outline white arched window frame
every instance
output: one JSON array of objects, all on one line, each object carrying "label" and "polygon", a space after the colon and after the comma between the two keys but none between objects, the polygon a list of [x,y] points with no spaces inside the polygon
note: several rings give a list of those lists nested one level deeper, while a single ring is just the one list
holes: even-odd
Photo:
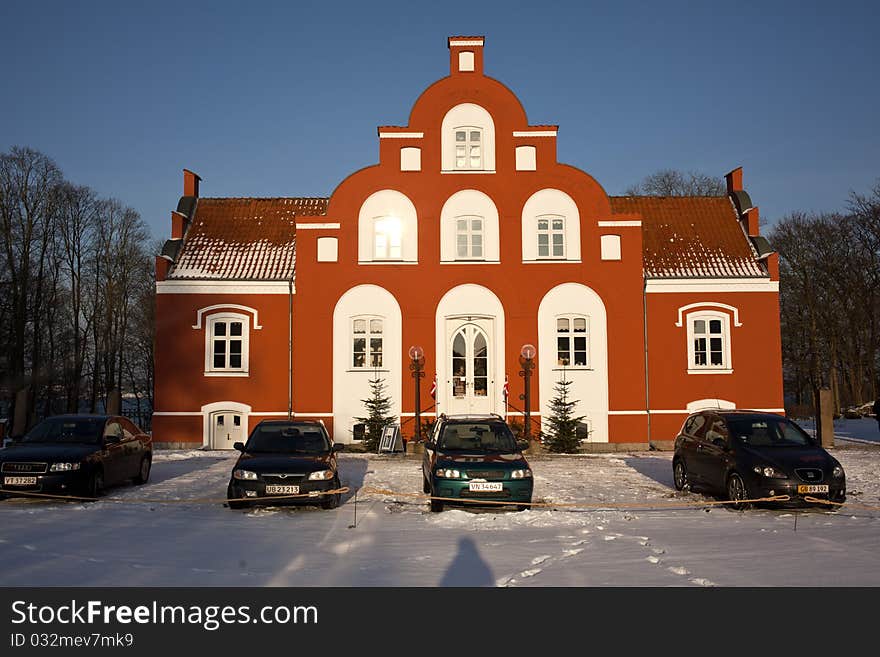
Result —
[{"label": "white arched window frame", "polygon": [[522,212],[522,258],[524,263],[557,262],[580,262],[581,257],[580,234],[580,214],[576,203],[568,194],[558,189],[546,188],[533,193],[525,202]]},{"label": "white arched window frame", "polygon": [[404,263],[417,263],[418,239],[418,220],[416,208],[410,199],[396,190],[384,189],[373,193],[362,203],[358,217],[358,260],[359,264]]},{"label": "white arched window frame", "polygon": [[556,315],[556,365],[555,369],[590,369],[590,342],[589,317],[585,315],[575,314]]},{"label": "white arched window frame", "polygon": [[205,376],[249,376],[249,348],[250,316],[238,313],[221,312],[207,316],[205,323]]},{"label": "white arched window frame", "polygon": [[687,371],[691,374],[728,374],[733,372],[731,341],[731,314],[706,308],[689,312],[684,315],[687,332]]},{"label": "white arched window frame", "polygon": [[481,106],[471,103],[463,103],[451,108],[444,117],[441,126],[441,170],[445,173],[495,173],[495,129],[493,117]]},{"label": "white arched window frame", "polygon": [[386,364],[384,359],[385,333],[385,318],[377,315],[359,315],[351,318],[351,345],[350,368],[356,370],[371,370],[384,369]]},{"label": "white arched window frame", "polygon": [[499,221],[498,210],[491,198],[483,192],[471,189],[465,189],[457,192],[448,198],[441,209],[440,222],[440,263],[463,263],[474,262],[495,263],[499,262]]}]

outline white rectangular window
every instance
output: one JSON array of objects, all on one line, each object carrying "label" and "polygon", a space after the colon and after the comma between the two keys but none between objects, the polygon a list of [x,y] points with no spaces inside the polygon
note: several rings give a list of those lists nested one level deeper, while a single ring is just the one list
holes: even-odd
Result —
[{"label": "white rectangular window", "polygon": [[402,230],[400,218],[394,217],[385,217],[375,219],[374,240],[374,258],[378,260],[398,260],[402,259]]},{"label": "white rectangular window", "polygon": [[223,313],[210,317],[207,324],[206,339],[206,351],[205,374],[246,374],[248,370],[248,355],[249,321],[246,316],[236,315],[229,313]]},{"label": "white rectangular window", "polygon": [[688,348],[688,373],[732,373],[731,351],[729,327],[731,318],[726,313],[701,311],[687,316]]},{"label": "white rectangular window", "polygon": [[515,152],[516,170],[521,171],[536,171],[536,147],[527,145],[525,146],[517,146]]},{"label": "white rectangular window", "polygon": [[601,251],[601,260],[621,260],[621,239],[619,235],[602,235],[600,239]]},{"label": "white rectangular window", "polygon": [[379,318],[362,317],[354,319],[352,323],[352,367],[360,369],[368,368],[374,369],[383,367],[383,320]]},{"label": "white rectangular window", "polygon": [[484,218],[477,216],[462,216],[456,218],[456,259],[463,260],[482,260],[484,256]]},{"label": "white rectangular window", "polygon": [[558,317],[556,329],[557,345],[557,365],[563,367],[589,367],[589,322],[587,316],[572,315]]},{"label": "white rectangular window", "polygon": [[467,170],[479,170],[483,168],[482,150],[482,129],[473,127],[461,127],[455,129],[455,168]]},{"label": "white rectangular window", "polygon": [[563,217],[548,215],[537,217],[537,254],[539,258],[554,259],[565,259],[565,221]]}]

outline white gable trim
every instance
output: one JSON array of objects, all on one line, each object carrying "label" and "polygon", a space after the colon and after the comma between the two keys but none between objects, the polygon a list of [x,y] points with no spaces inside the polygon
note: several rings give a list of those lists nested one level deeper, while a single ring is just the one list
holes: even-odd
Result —
[{"label": "white gable trim", "polygon": [[779,282],[768,279],[742,278],[724,278],[710,279],[703,278],[699,279],[650,279],[645,282],[645,293],[717,293],[740,292],[779,292]]},{"label": "white gable trim", "polygon": [[[237,295],[246,294],[288,294],[291,290],[289,281],[241,281],[219,280],[214,281],[194,280],[166,280],[156,282],[156,294],[233,294]],[[296,290],[293,285],[293,294]]]}]

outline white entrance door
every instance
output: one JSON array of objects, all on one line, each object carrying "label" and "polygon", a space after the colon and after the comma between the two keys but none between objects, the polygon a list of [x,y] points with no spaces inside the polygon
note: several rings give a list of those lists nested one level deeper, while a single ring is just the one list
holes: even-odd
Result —
[{"label": "white entrance door", "polygon": [[493,319],[466,319],[447,320],[447,355],[446,408],[448,414],[487,414],[495,411],[494,393],[495,389],[492,337],[493,333]]},{"label": "white entrance door", "polygon": [[229,411],[222,411],[211,414],[211,449],[233,449],[234,442],[244,442],[243,419],[242,414]]}]

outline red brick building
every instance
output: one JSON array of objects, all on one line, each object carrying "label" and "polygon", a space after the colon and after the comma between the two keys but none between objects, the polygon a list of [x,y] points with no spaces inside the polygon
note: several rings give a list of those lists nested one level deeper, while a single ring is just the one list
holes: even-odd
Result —
[{"label": "red brick building", "polygon": [[[672,440],[688,410],[709,405],[783,411],[777,257],[758,233],[758,212],[743,189],[741,168],[727,174],[727,197],[610,197],[591,175],[556,160],[557,125],[529,125],[524,108],[509,88],[483,73],[483,37],[450,37],[450,75],[429,86],[416,101],[406,126],[379,126],[379,162],[350,174],[327,198],[209,198],[200,196],[198,175],[184,170],[184,194],[172,216],[172,234],[157,262],[157,324],[154,438],[170,445],[229,447],[260,419],[291,416],[324,420],[337,441],[349,442],[372,378],[383,378],[405,435],[412,435],[415,394],[408,353],[412,345],[424,349],[426,378],[421,386],[420,408],[432,413],[498,412],[516,419],[522,412],[521,348],[529,343],[537,349],[531,389],[533,419],[540,422],[560,378],[572,381],[571,394],[586,421],[587,443],[606,448]],[[436,400],[430,394],[436,372]],[[503,394],[509,380],[509,408]]]}]

